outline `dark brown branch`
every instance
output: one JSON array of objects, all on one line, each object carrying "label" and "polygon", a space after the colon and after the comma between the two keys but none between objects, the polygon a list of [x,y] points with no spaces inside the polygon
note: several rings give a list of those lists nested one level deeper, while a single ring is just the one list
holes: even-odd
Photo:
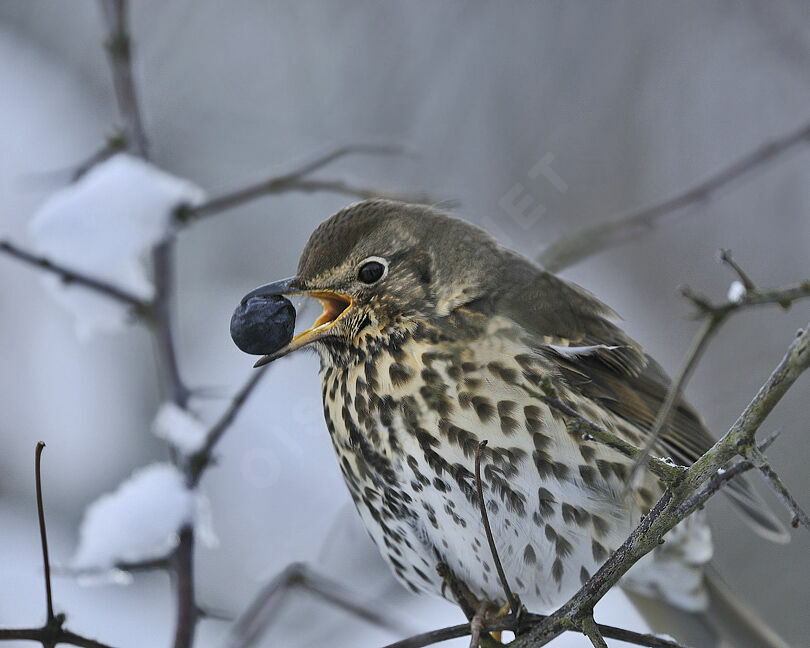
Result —
[{"label": "dark brown branch", "polygon": [[37,509],[40,533],[41,547],[43,556],[44,574],[46,594],[47,623],[50,624],[55,618],[53,607],[49,553],[42,492],[41,475],[41,455],[45,446],[44,442],[38,441],[35,452],[35,474]]},{"label": "dark brown branch", "polygon": [[735,162],[682,193],[659,203],[622,215],[611,217],[600,223],[582,228],[562,237],[547,247],[539,256],[538,261],[547,270],[557,272],[597,253],[622,244],[651,230],[665,218],[683,209],[705,201],[719,190],[774,161],[786,153],[810,139],[810,122],[796,130],[755,149]]},{"label": "dark brown branch", "polygon": [[250,605],[235,622],[224,645],[228,648],[246,648],[254,643],[276,615],[284,598],[295,589],[301,589],[376,626],[398,632],[403,632],[402,624],[371,608],[355,594],[339,583],[314,572],[304,563],[294,563],[285,568],[280,574],[263,587]]},{"label": "dark brown branch", "polygon": [[35,454],[35,475],[37,510],[44,569],[44,574],[46,594],[46,623],[42,627],[36,628],[12,629],[0,629],[0,641],[27,640],[41,643],[44,648],[52,648],[58,644],[68,644],[88,648],[112,648],[107,645],[81,636],[69,631],[63,627],[66,618],[65,614],[55,614],[53,609],[51,579],[51,573],[42,490],[41,467],[41,456],[46,444],[41,441],[37,443]]},{"label": "dark brown branch", "polygon": [[481,477],[481,456],[483,448],[487,446],[487,440],[482,440],[477,447],[475,457],[475,479],[480,512],[488,544],[498,576],[513,615],[517,620],[521,608],[520,604],[509,586],[495,543],[488,517],[483,491],[483,487]]},{"label": "dark brown branch", "polygon": [[135,313],[142,316],[149,311],[149,304],[135,295],[113,284],[86,274],[82,272],[27,251],[8,241],[0,239],[0,251],[20,261],[37,269],[59,276],[64,283],[80,285],[99,294],[132,307]]},{"label": "dark brown branch", "polygon": [[233,422],[246,401],[268,370],[269,366],[251,373],[248,379],[235,395],[229,407],[207,433],[204,444],[189,460],[189,471],[192,485],[196,485],[205,469],[211,462],[213,449]]},{"label": "dark brown branch", "polygon": [[388,155],[402,153],[402,148],[397,146],[360,144],[339,147],[323,154],[310,161],[287,172],[257,183],[217,196],[198,206],[183,206],[176,211],[176,220],[185,224],[211,216],[261,197],[294,191],[307,193],[320,192],[337,193],[362,198],[370,198],[377,197],[408,202],[433,203],[437,201],[435,197],[425,193],[402,192],[373,187],[355,185],[343,179],[310,178],[310,174],[347,155],[358,154]]}]

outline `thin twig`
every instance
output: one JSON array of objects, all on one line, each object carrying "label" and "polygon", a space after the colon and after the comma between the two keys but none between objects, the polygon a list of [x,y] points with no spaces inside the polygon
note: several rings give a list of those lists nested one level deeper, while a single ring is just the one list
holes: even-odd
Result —
[{"label": "thin twig", "polygon": [[784,505],[793,516],[791,524],[795,529],[801,524],[810,531],[810,518],[795,499],[787,487],[759,449],[753,447],[748,453],[749,459],[762,475],[777,497]]},{"label": "thin twig", "polygon": [[50,624],[55,618],[53,607],[50,565],[43,499],[42,493],[41,474],[41,455],[46,444],[40,440],[37,444],[35,454],[35,475],[37,508],[40,533],[41,546],[43,557],[44,573],[46,592],[47,618],[47,623]]},{"label": "thin twig", "polygon": [[747,274],[742,268],[734,259],[730,249],[721,249],[719,252],[719,257],[720,261],[729,266],[737,275],[746,291],[747,292],[756,291],[756,286]]},{"label": "thin twig", "polygon": [[725,318],[726,314],[713,316],[705,320],[692,342],[675,379],[668,388],[665,399],[647,436],[644,444],[630,471],[625,484],[625,489],[632,489],[641,468],[646,464],[651,452],[658,442],[664,428],[667,424],[673,409],[681,396],[685,385],[706,348],[713,334],[718,330]]},{"label": "thin twig", "polygon": [[396,632],[403,632],[403,624],[371,607],[350,590],[340,584],[313,571],[304,563],[293,563],[264,586],[248,607],[234,623],[224,644],[225,648],[247,648],[253,644],[275,617],[285,597],[296,589],[301,589],[376,626]]},{"label": "thin twig", "polygon": [[234,396],[230,405],[215,424],[207,432],[204,443],[200,449],[189,458],[189,471],[192,486],[197,484],[203,472],[211,461],[213,449],[230,426],[253,391],[269,369],[269,365],[253,372],[243,385]]},{"label": "thin twig", "polygon": [[36,628],[10,629],[0,629],[0,641],[23,640],[40,642],[44,648],[52,648],[58,644],[68,644],[85,648],[112,648],[107,645],[81,636],[69,631],[63,627],[66,619],[66,614],[55,614],[52,599],[51,573],[42,490],[41,465],[41,456],[46,444],[41,441],[37,443],[35,454],[35,478],[38,521],[43,559],[46,596],[46,622],[42,627]]},{"label": "thin twig", "polygon": [[746,292],[740,301],[729,301],[715,306],[705,297],[696,293],[685,287],[681,289],[682,295],[691,301],[705,321],[693,340],[675,379],[669,386],[665,400],[658,412],[654,424],[647,436],[645,443],[630,472],[626,484],[626,488],[631,488],[641,467],[656,444],[698,361],[707,347],[709,342],[729,316],[738,311],[749,307],[776,304],[786,308],[794,301],[810,297],[810,281],[803,281],[795,285],[763,291],[758,291],[752,281],[734,260],[728,250],[721,250],[721,260],[730,266],[738,275],[746,288]]},{"label": "thin twig", "polygon": [[654,205],[622,215],[611,217],[598,224],[584,227],[562,237],[544,249],[537,260],[548,271],[558,272],[590,256],[626,242],[653,229],[660,221],[678,211],[706,200],[720,189],[775,160],[810,139],[810,122],[796,130],[757,148],[735,162],[682,193]]},{"label": "thin twig", "polygon": [[509,586],[495,543],[488,517],[483,491],[483,486],[481,478],[481,459],[482,451],[487,444],[487,440],[482,440],[479,444],[476,450],[475,461],[475,480],[481,517],[484,527],[490,551],[503,589],[513,615],[517,620],[521,609],[520,604]]},{"label": "thin twig", "polygon": [[91,276],[62,264],[54,262],[45,257],[30,252],[6,240],[0,239],[0,251],[34,268],[59,276],[64,283],[80,285],[104,296],[132,307],[136,314],[143,315],[149,311],[149,304],[137,296],[109,282]]},{"label": "thin twig", "polygon": [[[590,435],[597,441],[613,449],[630,458],[636,458],[640,456],[641,450],[605,428],[581,415],[571,407],[558,399],[524,386],[524,390],[530,395],[540,400],[550,407],[564,414],[571,422],[575,423],[580,431]],[[649,469],[665,483],[675,483],[681,478],[686,468],[665,461],[656,457],[648,457],[646,461]]]},{"label": "thin twig", "polygon": [[665,490],[662,496],[625,541],[572,597],[544,621],[518,637],[512,644],[513,648],[538,648],[552,640],[594,606],[639,559],[654,549],[664,535],[684,518],[683,504],[704,488],[736,456],[744,456],[751,446],[756,446],[755,434],[768,415],[802,373],[810,367],[810,328],[799,333],[771,375],[725,435],[710,449],[689,467],[680,482]]}]

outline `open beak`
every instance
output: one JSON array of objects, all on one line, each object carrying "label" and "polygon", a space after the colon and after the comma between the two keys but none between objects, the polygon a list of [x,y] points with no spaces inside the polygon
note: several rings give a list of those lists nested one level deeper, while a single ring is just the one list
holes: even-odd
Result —
[{"label": "open beak", "polygon": [[254,367],[261,367],[330,334],[332,327],[355,305],[352,296],[329,290],[303,290],[295,287],[296,277],[292,277],[255,288],[242,299],[243,303],[253,297],[304,295],[318,299],[323,307],[323,312],[317,319],[311,327],[295,336],[287,345],[269,355],[265,355],[256,362]]}]

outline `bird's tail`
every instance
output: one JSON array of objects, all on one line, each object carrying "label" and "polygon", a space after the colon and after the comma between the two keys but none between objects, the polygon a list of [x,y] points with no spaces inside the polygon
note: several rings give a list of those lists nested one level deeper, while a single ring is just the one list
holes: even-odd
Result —
[{"label": "bird's tail", "polygon": [[705,582],[709,595],[709,607],[703,612],[687,612],[663,601],[628,591],[625,591],[654,632],[669,634],[686,645],[696,648],[790,648],[788,644],[772,629],[765,623],[753,609],[741,600],[711,567],[706,567]]}]

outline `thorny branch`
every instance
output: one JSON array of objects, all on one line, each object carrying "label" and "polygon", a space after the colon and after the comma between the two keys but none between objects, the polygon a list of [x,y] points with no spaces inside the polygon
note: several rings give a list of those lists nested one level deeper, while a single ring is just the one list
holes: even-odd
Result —
[{"label": "thorny branch", "polygon": [[37,510],[44,569],[44,575],[46,595],[46,622],[42,627],[36,628],[12,629],[0,629],[0,641],[23,640],[40,642],[44,648],[52,648],[58,644],[67,644],[87,648],[110,648],[110,646],[68,631],[64,626],[66,615],[61,613],[56,615],[53,608],[50,565],[42,490],[41,467],[41,455],[46,443],[39,441],[36,447],[35,456],[35,475]]},{"label": "thorny branch", "polygon": [[622,215],[612,217],[594,225],[584,227],[562,237],[547,247],[538,257],[538,262],[549,271],[558,272],[577,263],[583,259],[626,242],[651,230],[665,218],[683,209],[705,201],[721,189],[726,187],[781,157],[785,154],[810,140],[810,123],[806,123],[796,130],[763,145],[750,152],[738,160],[682,193],[656,204]]}]

